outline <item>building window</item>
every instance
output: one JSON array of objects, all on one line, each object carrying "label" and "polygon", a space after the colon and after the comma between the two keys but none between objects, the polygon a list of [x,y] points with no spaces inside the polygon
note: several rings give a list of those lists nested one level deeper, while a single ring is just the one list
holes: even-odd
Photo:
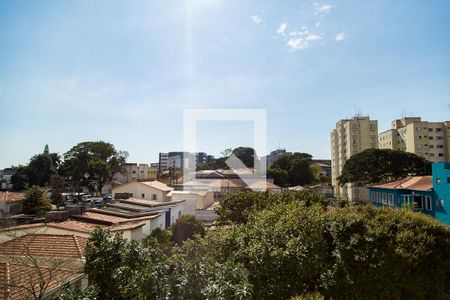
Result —
[{"label": "building window", "polygon": [[419,210],[421,210],[423,207],[423,200],[422,196],[413,196],[413,208]]},{"label": "building window", "polygon": [[436,128],[436,132],[442,132],[442,128]]},{"label": "building window", "polygon": [[393,199],[393,197],[394,199],[393,194],[389,194],[388,197],[388,203],[390,206],[394,206],[394,202]]},{"label": "building window", "polygon": [[153,194],[152,198],[153,200],[157,200],[157,195],[155,194]]},{"label": "building window", "polygon": [[433,128],[428,128],[428,131],[431,132],[433,131]]},{"label": "building window", "polygon": [[386,205],[387,203],[387,195],[388,194],[384,193],[382,195],[382,201],[383,205]]},{"label": "building window", "polygon": [[438,199],[437,202],[437,207],[444,207],[444,201],[441,197],[441,199]]},{"label": "building window", "polygon": [[441,179],[440,178],[436,178],[436,184],[439,185],[441,184]]},{"label": "building window", "polygon": [[431,197],[427,196],[426,198],[425,196],[425,209],[429,211],[431,211],[432,210],[431,205]]},{"label": "building window", "polygon": [[447,183],[450,184],[450,177],[447,177]]},{"label": "building window", "polygon": [[143,192],[141,195],[142,198],[145,198],[145,194]]}]

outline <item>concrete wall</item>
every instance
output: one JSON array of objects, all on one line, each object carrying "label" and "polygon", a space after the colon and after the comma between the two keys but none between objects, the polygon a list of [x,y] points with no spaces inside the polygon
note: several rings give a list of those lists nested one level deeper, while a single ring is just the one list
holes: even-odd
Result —
[{"label": "concrete wall", "polygon": [[[132,197],[138,199],[144,199],[164,202],[168,201],[167,194],[169,192],[162,191],[153,187],[144,184],[139,182],[132,182],[117,187],[112,190],[112,194],[114,198],[116,193],[127,193],[132,194]],[[155,200],[154,195],[157,195]]]}]

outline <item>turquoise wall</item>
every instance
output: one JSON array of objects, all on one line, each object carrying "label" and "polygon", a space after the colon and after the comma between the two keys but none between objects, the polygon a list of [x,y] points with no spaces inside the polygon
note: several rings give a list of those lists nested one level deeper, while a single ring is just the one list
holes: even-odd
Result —
[{"label": "turquoise wall", "polygon": [[435,195],[435,217],[444,223],[450,226],[450,169],[450,163],[432,163],[433,187]]}]

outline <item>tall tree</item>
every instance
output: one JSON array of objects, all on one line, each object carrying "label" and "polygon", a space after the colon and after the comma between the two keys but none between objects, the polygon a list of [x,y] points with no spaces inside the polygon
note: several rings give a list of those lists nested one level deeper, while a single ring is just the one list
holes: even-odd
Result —
[{"label": "tall tree", "polygon": [[280,157],[269,167],[268,171],[268,175],[274,179],[275,184],[284,186],[289,185],[293,186],[310,184],[314,180],[314,176],[311,169],[312,159],[312,155],[305,153],[295,153],[291,154],[285,154]]},{"label": "tall tree", "polygon": [[128,153],[124,151],[117,151],[112,144],[101,141],[97,141],[95,142],[83,142],[76,145],[64,154],[64,164],[62,169],[66,176],[71,177],[72,181],[77,182],[77,189],[79,190],[80,186],[84,186],[89,187],[94,181],[97,186],[97,191],[101,193],[102,187],[111,181],[114,175],[119,172],[123,172],[123,166],[125,163],[128,156]]},{"label": "tall tree", "polygon": [[28,179],[29,184],[33,185],[46,186],[49,182],[50,177],[55,174],[57,174],[57,169],[60,163],[60,156],[56,153],[50,153],[48,145],[46,145],[43,152],[34,156],[30,160],[30,162],[26,168],[25,172]]},{"label": "tall tree", "polygon": [[353,183],[362,186],[369,184],[397,180],[409,176],[416,176],[431,175],[431,163],[425,159],[412,153],[387,149],[368,149],[351,156],[346,162],[342,171],[342,175],[338,177],[340,184]]}]

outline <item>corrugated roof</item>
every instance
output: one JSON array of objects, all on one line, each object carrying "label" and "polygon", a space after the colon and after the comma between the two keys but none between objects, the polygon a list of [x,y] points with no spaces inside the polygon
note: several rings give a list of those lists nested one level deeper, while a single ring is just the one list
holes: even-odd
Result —
[{"label": "corrugated roof", "polygon": [[433,187],[433,181],[432,176],[414,176],[410,177],[407,177],[403,179],[385,183],[372,185],[370,187],[376,188],[391,189],[406,189],[420,191],[430,191]]},{"label": "corrugated roof", "polygon": [[0,255],[11,256],[11,255],[20,256],[47,257],[58,258],[83,258],[88,239],[72,235],[40,234],[29,234],[4,242],[0,244]]},{"label": "corrugated roof", "polygon": [[119,224],[133,222],[138,221],[142,221],[156,218],[160,215],[154,214],[146,216],[136,217],[129,216],[131,217],[123,217],[115,215],[113,211],[108,212],[108,214],[104,212],[103,214],[101,210],[95,210],[99,212],[97,212],[89,211],[78,217],[76,218],[79,218],[87,220],[94,220],[106,222],[112,224],[110,225]]}]

